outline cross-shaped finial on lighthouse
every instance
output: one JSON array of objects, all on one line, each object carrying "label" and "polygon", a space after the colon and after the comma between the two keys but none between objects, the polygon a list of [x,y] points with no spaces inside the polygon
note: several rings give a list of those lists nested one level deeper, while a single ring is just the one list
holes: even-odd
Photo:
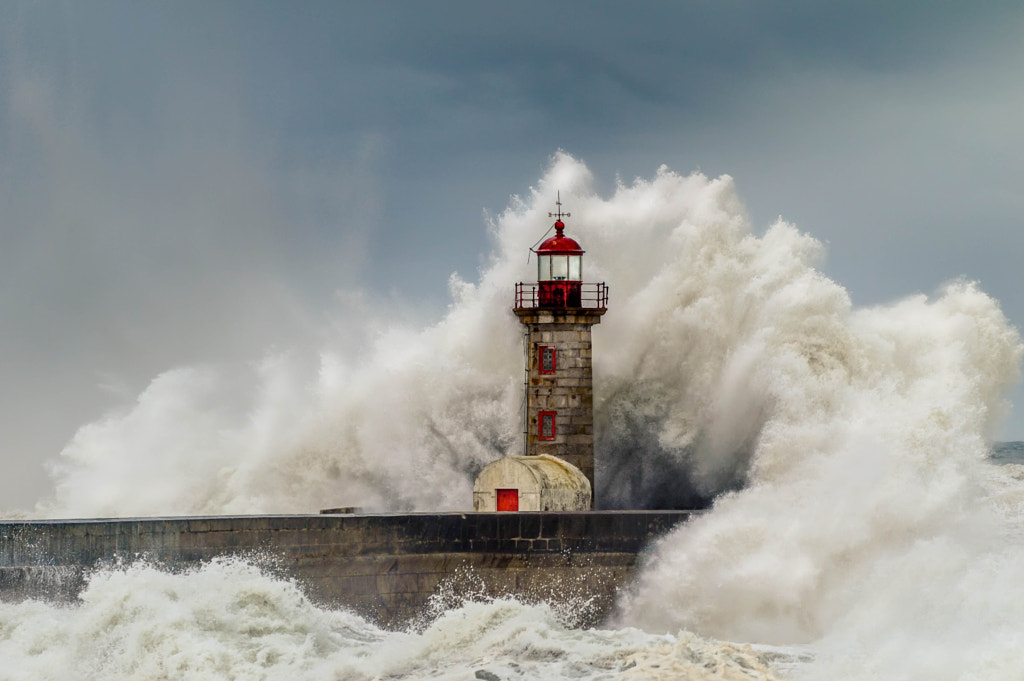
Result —
[{"label": "cross-shaped finial on lighthouse", "polygon": [[571,217],[571,214],[567,212],[563,213],[561,209],[562,205],[560,198],[560,191],[557,192],[556,204],[558,207],[556,213],[548,212],[549,217],[556,217],[560,222],[563,217]]}]

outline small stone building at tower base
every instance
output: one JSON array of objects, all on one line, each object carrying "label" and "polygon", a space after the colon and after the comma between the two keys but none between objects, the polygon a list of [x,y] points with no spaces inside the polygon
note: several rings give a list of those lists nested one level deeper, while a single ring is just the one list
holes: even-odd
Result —
[{"label": "small stone building at tower base", "polygon": [[486,466],[476,478],[473,496],[474,511],[483,512],[503,510],[518,511],[585,511],[591,508],[592,491],[589,480],[578,468],[558,458],[547,455],[517,456],[508,455]]}]

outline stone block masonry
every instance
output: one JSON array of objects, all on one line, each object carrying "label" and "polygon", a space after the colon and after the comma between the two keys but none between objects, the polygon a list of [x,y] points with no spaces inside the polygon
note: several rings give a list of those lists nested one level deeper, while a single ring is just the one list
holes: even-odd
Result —
[{"label": "stone block masonry", "polygon": [[[581,470],[595,490],[593,414],[593,384],[591,327],[600,322],[605,309],[558,309],[516,308],[514,312],[526,329],[527,359],[525,438],[525,455],[544,454],[560,458]],[[553,433],[549,440],[541,434],[541,412],[555,412]],[[545,370],[541,365],[541,350],[545,347],[553,348],[556,354],[554,371]]]},{"label": "stone block masonry", "polygon": [[609,613],[618,590],[629,581],[646,546],[691,516],[688,511],[604,511],[573,513],[452,513],[430,514],[234,516],[92,520],[0,521],[0,600],[11,601],[32,597],[73,601],[84,586],[87,572],[106,561],[143,558],[175,568],[186,567],[220,556],[264,554],[302,585],[310,599],[322,605],[347,608],[388,628],[402,628],[422,615],[429,600],[446,588],[457,593],[466,579],[485,596],[515,595],[527,599],[565,601],[582,595],[591,601],[582,625],[595,625]]}]

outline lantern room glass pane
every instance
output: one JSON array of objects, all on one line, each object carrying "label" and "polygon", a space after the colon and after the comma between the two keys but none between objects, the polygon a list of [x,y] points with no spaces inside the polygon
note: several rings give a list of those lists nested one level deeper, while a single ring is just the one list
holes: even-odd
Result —
[{"label": "lantern room glass pane", "polygon": [[581,272],[581,267],[582,255],[572,255],[568,257],[568,279],[572,281],[582,281]]},{"label": "lantern room glass pane", "polygon": [[557,256],[551,256],[551,279],[556,280],[565,280],[568,275],[568,256],[559,255]]},{"label": "lantern room glass pane", "polygon": [[551,255],[540,255],[538,258],[538,281],[545,281],[551,279]]}]

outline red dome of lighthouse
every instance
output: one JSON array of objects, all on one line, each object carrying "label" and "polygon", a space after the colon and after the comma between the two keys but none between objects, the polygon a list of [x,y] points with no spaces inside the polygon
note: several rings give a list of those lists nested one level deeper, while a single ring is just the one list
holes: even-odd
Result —
[{"label": "red dome of lighthouse", "polygon": [[569,237],[564,236],[563,232],[565,227],[564,223],[560,219],[553,224],[556,230],[556,235],[544,241],[535,251],[538,255],[545,254],[581,255],[585,252],[575,240]]}]

